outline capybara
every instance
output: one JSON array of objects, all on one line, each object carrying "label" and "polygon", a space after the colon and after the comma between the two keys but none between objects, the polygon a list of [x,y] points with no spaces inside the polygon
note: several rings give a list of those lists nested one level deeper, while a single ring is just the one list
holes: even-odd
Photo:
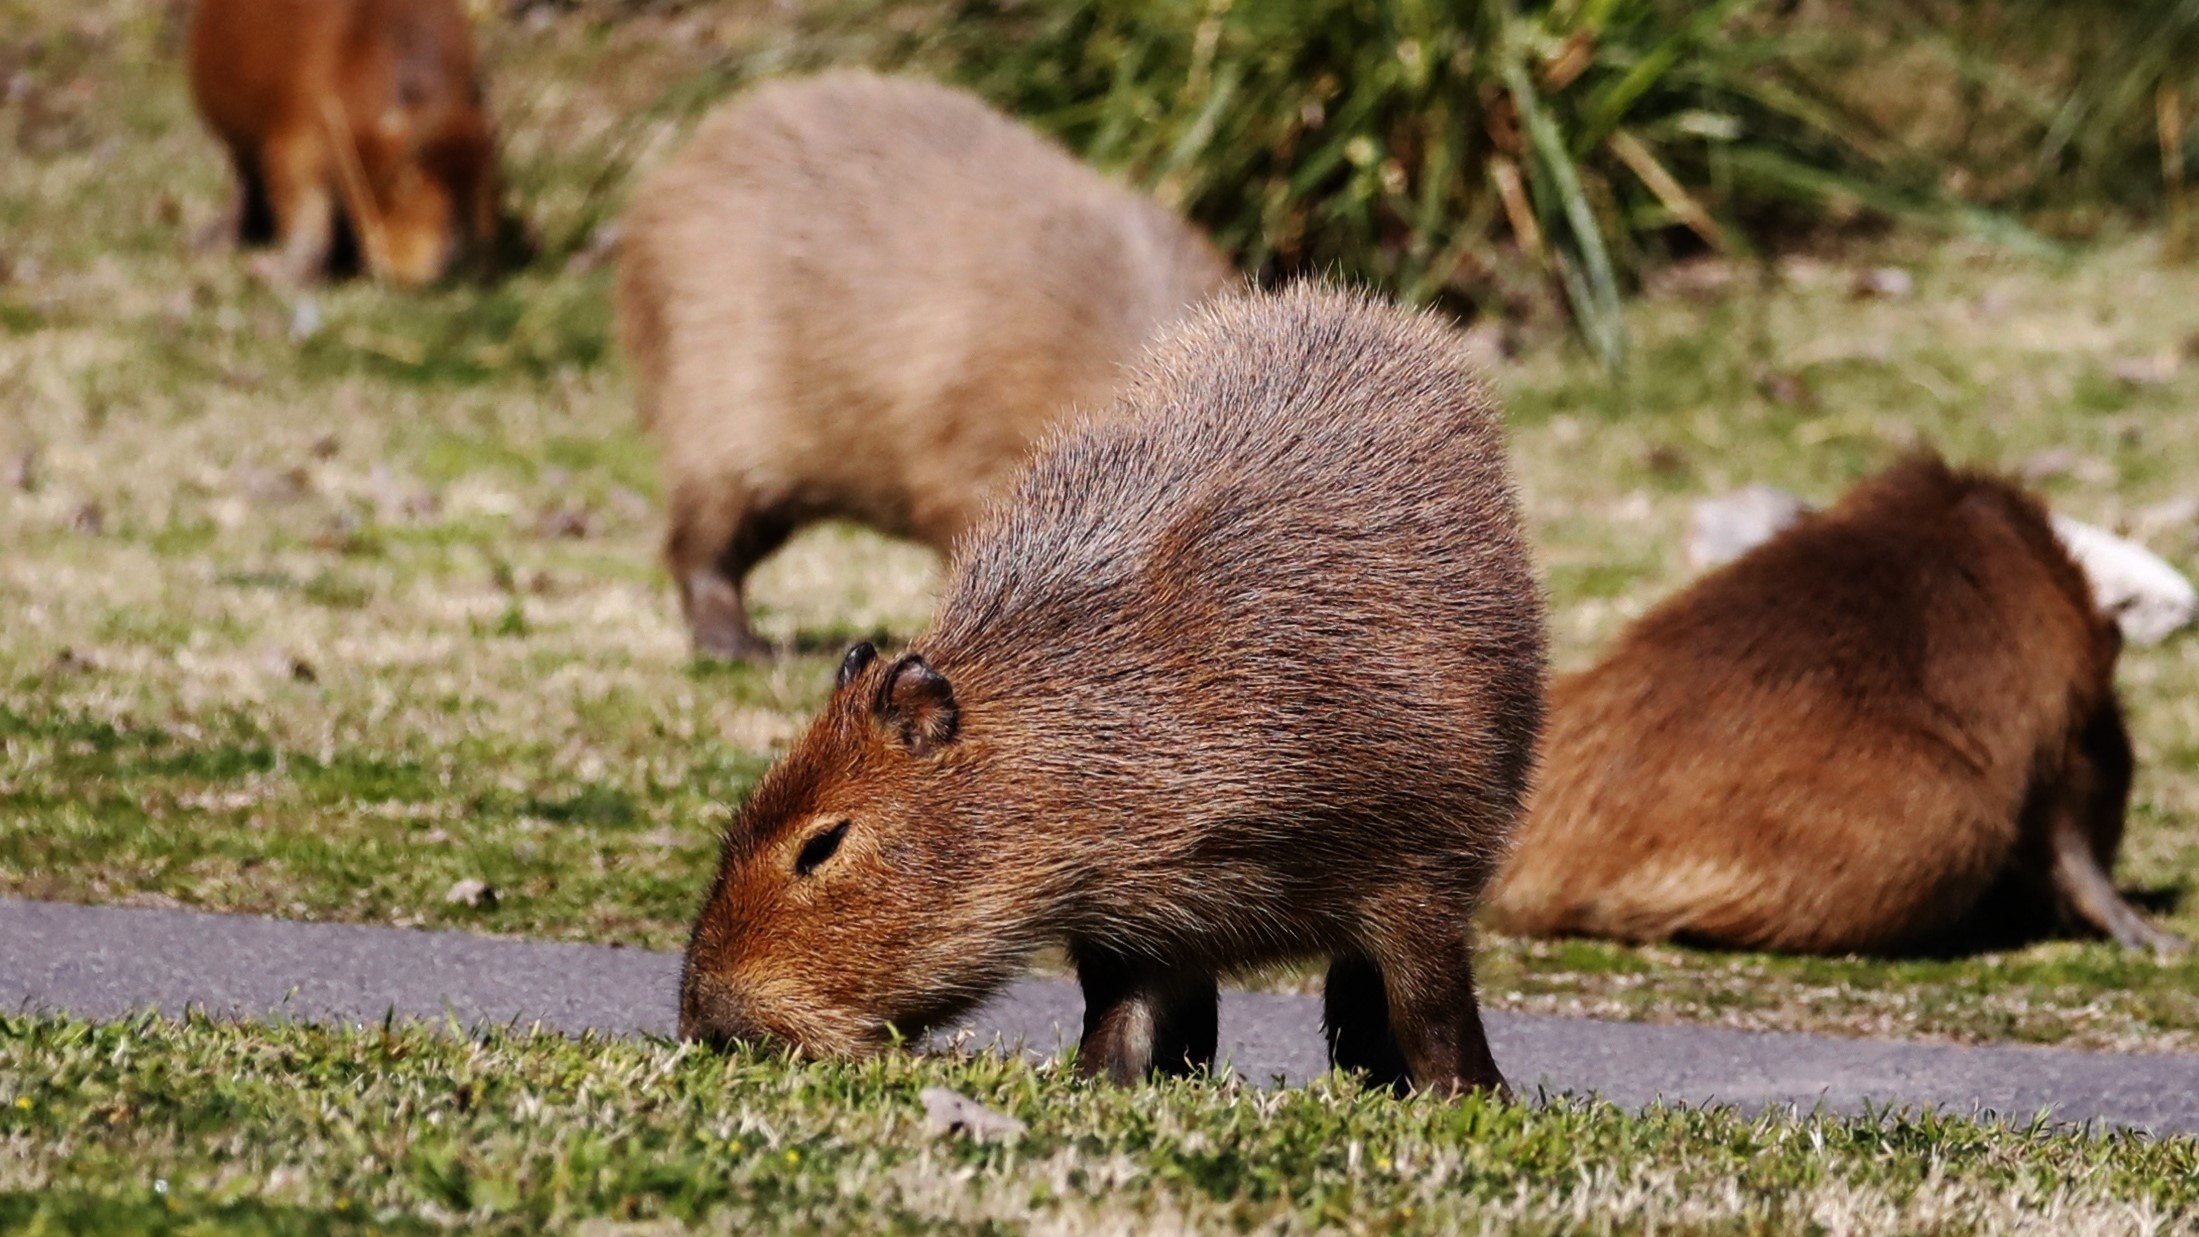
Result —
[{"label": "capybara", "polygon": [[2011,943],[2070,920],[2132,947],[2179,948],[2181,941],[2144,921],[2110,884],[2134,762],[2111,681],[2121,641],[2035,499],[1993,475],[1955,471],[1928,454],[1904,461],[1706,577],[1636,622],[1596,666],[1557,684],[1532,808],[1490,897],[1491,925],[1517,935],[1573,934],[1807,953],[1907,953]]},{"label": "capybara", "polygon": [[238,239],[246,245],[278,243],[281,275],[306,280],[353,266],[405,285],[431,282],[463,264],[483,269],[518,256],[525,246],[515,222],[503,216],[492,132],[468,22],[455,0],[199,0],[188,40],[191,89],[202,116],[230,154],[238,185],[236,212]]},{"label": "capybara", "polygon": [[1342,293],[1305,289],[1215,301],[1154,345],[1112,413],[1056,437],[961,545],[934,626],[902,657],[851,649],[825,711],[742,805],[688,949],[681,992],[682,1033],[709,1041],[779,1041],[815,1055],[859,1054],[934,1026],[985,997],[1046,943],[1066,945],[1087,1001],[1079,1067],[1117,1080],[1210,1067],[1216,1046],[1216,974],[1300,955],[1331,958],[1324,1009],[1332,1059],[1396,1088],[1501,1087],[1477,1014],[1468,921],[1522,805],[1541,708],[1544,626],[1491,403],[1453,333],[1432,320]]},{"label": "capybara", "polygon": [[636,191],[622,227],[617,298],[621,339],[636,377],[641,416],[658,441],[670,518],[664,552],[698,653],[734,658],[760,655],[741,594],[745,574],[807,522],[844,517],[946,551],[1049,426],[1072,407],[1105,407],[1130,360],[1156,330],[1233,278],[1207,240],[1157,205],[1107,181],[1056,146],[959,91],[920,81],[839,71],[761,85],[711,117],[684,150]]}]

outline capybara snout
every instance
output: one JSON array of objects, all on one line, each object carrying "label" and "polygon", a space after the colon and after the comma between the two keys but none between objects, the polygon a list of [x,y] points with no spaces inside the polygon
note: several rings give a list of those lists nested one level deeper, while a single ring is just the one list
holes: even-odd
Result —
[{"label": "capybara snout", "polygon": [[1501,1086],[1475,1004],[1469,919],[1521,807],[1541,709],[1542,618],[1490,400],[1453,332],[1431,319],[1340,293],[1305,289],[1214,301],[1154,343],[1111,412],[1057,433],[961,543],[933,628],[898,658],[851,649],[826,708],[739,808],[687,953],[682,1025],[697,1038],[782,1040],[815,1055],[861,1054],[934,1027],[1001,986],[1043,945],[1066,947],[1087,1001],[1078,1068],[1118,1080],[1204,1069],[1215,1060],[1218,974],[1303,955],[1330,961],[1324,1011],[1333,1061],[1387,1084],[1436,1090]]},{"label": "capybara snout", "polygon": [[192,23],[188,55],[192,92],[203,119],[228,150],[236,176],[238,236],[246,244],[275,243],[281,274],[301,280],[356,269],[403,284],[425,284],[452,274],[489,275],[525,260],[524,228],[503,207],[494,136],[468,22],[454,0],[200,0]]}]

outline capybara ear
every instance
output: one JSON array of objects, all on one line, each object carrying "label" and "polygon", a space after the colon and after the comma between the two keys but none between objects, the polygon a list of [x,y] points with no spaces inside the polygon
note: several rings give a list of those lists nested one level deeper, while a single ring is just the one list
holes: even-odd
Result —
[{"label": "capybara ear", "polygon": [[844,688],[876,658],[876,648],[868,641],[854,644],[845,655],[836,675],[836,687]]},{"label": "capybara ear", "polygon": [[949,681],[914,653],[902,657],[890,668],[875,704],[880,721],[915,755],[924,756],[953,741],[959,716]]}]

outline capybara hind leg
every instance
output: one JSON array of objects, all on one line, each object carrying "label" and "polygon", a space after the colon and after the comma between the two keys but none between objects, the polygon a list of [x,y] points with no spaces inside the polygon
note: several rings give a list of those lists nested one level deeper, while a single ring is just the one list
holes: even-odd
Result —
[{"label": "capybara hind leg", "polygon": [[710,518],[712,511],[725,511],[725,507],[703,508],[676,506],[666,546],[666,561],[677,582],[695,653],[700,656],[732,660],[754,660],[768,656],[772,650],[751,630],[744,599],[744,577],[753,566],[781,546],[792,531],[788,521],[757,512],[741,512],[729,520]]},{"label": "capybara hind leg", "polygon": [[2114,887],[2109,873],[2120,844],[2133,761],[2119,708],[2111,700],[2091,717],[2074,747],[2050,809],[2052,881],[2064,913],[2129,948],[2176,954],[2190,949],[2189,942],[2148,922]]},{"label": "capybara hind leg", "polygon": [[1414,1090],[1448,1095],[1470,1090],[1486,1090],[1502,1095],[1510,1095],[1490,1051],[1478,1006],[1472,971],[1472,945],[1462,930],[1443,931],[1431,925],[1427,931],[1406,930],[1380,942],[1377,952],[1388,1000],[1390,1028]]},{"label": "capybara hind leg", "polygon": [[1362,953],[1338,954],[1329,969],[1323,991],[1323,1023],[1333,1068],[1364,1074],[1369,1087],[1387,1087],[1401,1093],[1410,1088],[1410,1071],[1391,1031],[1388,994],[1379,967]]},{"label": "capybara hind leg", "polygon": [[1218,989],[1213,973],[1130,960],[1103,949],[1079,949],[1075,954],[1085,1001],[1084,1030],[1078,1054],[1078,1072],[1128,1085],[1151,1075],[1180,1076],[1211,1070],[1218,1046]]}]

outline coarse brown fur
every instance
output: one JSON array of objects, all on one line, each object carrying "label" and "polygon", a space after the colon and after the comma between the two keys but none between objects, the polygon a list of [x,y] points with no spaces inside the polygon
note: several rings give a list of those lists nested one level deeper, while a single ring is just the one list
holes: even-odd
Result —
[{"label": "coarse brown fur", "polygon": [[2035,501],[2008,482],[1920,457],[1898,465],[1696,584],[1636,623],[1596,667],[1557,686],[1532,810],[1490,899],[1491,925],[1517,935],[1575,934],[1811,953],[1894,953],[2005,942],[2049,928],[2058,914],[2134,947],[2176,948],[2177,940],[2142,920],[2108,882],[2121,836],[2133,761],[2111,681],[2121,639]]},{"label": "coarse brown fur", "polygon": [[199,0],[190,33],[187,64],[198,111],[230,154],[238,185],[236,220],[240,243],[278,245],[280,274],[305,280],[354,267],[403,284],[429,283],[463,264],[485,268],[524,256],[518,225],[502,214],[493,140],[470,30],[455,0]]},{"label": "coarse brown fur", "polygon": [[935,627],[897,661],[851,651],[838,690],[811,729],[761,781],[732,828],[687,956],[681,998],[683,1033],[711,1040],[777,1038],[817,1054],[859,1053],[936,1025],[996,989],[1044,944],[1067,945],[1088,1002],[1081,1067],[1119,1079],[1209,1066],[1215,1050],[1216,973],[1301,955],[1332,957],[1326,1009],[1333,1058],[1389,1085],[1501,1086],[1476,1013],[1468,919],[1519,810],[1539,720],[1544,650],[1542,610],[1504,463],[1495,408],[1450,331],[1432,320],[1340,293],[1303,289],[1218,301],[1153,348],[1114,412],[1052,442],[961,548]]},{"label": "coarse brown fur", "polygon": [[766,84],[733,102],[706,123],[683,152],[636,191],[623,226],[617,297],[621,338],[639,389],[641,415],[659,442],[670,516],[665,553],[698,651],[731,658],[761,654],[740,593],[746,572],[807,522],[844,517],[945,550],[1028,456],[1031,444],[1071,407],[1105,407],[1130,360],[1155,331],[1231,281],[1229,268],[1205,239],[1157,205],[1110,183],[1060,149],[962,92],[920,81],[841,71]]}]

